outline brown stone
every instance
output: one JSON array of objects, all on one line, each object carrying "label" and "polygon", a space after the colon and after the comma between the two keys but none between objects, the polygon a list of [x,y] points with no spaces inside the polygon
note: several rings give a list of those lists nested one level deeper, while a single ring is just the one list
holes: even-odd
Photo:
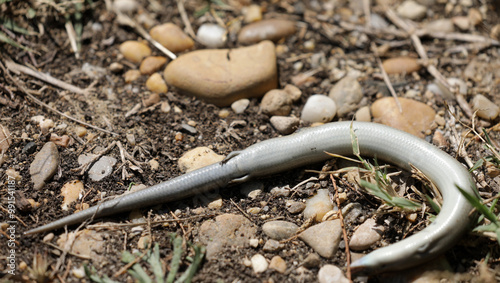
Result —
[{"label": "brown stone", "polygon": [[189,49],[194,46],[194,41],[179,28],[179,27],[172,23],[166,23],[153,27],[150,31],[151,37],[157,41],[165,47],[174,53],[183,51]]},{"label": "brown stone", "polygon": [[385,60],[382,65],[387,74],[398,74],[405,73],[407,74],[420,70],[421,66],[416,59],[408,57],[396,57],[398,58],[393,58]]},{"label": "brown stone", "polygon": [[240,30],[238,37],[238,42],[242,44],[253,44],[265,40],[270,40],[275,42],[279,40],[295,33],[296,29],[295,23],[292,21],[276,19],[269,19],[260,21],[247,25]]},{"label": "brown stone", "polygon": [[436,114],[434,110],[429,106],[423,103],[414,100],[403,98],[397,98],[401,105],[402,111],[401,113],[393,97],[385,97],[374,102],[371,107],[371,112],[375,121],[404,131],[424,139],[426,132],[430,130]]},{"label": "brown stone", "polygon": [[255,45],[229,50],[199,50],[182,55],[166,66],[164,76],[168,85],[176,87],[183,93],[201,98],[219,106],[228,106],[233,102],[242,98],[259,97],[263,95],[269,90],[277,88],[278,82],[275,49],[274,44],[268,40]]},{"label": "brown stone", "polygon": [[166,58],[162,56],[148,56],[141,62],[140,69],[141,74],[146,75],[150,75],[156,72],[161,69],[163,65],[167,62]]},{"label": "brown stone", "polygon": [[132,62],[137,64],[141,62],[143,58],[147,57],[147,56],[151,55],[151,49],[145,44],[141,42],[137,41],[126,41],[120,45],[119,49],[123,56],[128,60]]}]

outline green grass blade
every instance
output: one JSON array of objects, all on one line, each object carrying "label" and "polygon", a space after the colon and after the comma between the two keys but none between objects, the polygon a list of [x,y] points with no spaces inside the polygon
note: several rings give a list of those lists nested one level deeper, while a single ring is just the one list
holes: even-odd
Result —
[{"label": "green grass blade", "polygon": [[500,226],[500,223],[497,218],[490,210],[487,206],[481,203],[481,202],[476,196],[472,195],[465,191],[457,185],[456,186],[457,188],[462,194],[469,202],[473,206],[482,214],[493,223],[494,223],[498,226]]},{"label": "green grass blade", "polygon": [[182,246],[183,238],[172,233],[171,237],[173,244],[173,255],[170,267],[170,269],[169,273],[165,282],[170,283],[174,282],[177,273],[180,266],[183,251]]},{"label": "green grass blade", "polygon": [[427,195],[425,195],[426,199],[430,205],[433,210],[438,214],[440,213],[440,209],[441,209],[437,203],[435,203],[431,197]]}]

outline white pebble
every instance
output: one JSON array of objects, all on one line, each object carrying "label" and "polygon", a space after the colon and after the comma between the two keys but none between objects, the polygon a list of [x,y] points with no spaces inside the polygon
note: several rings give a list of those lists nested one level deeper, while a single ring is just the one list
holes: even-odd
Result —
[{"label": "white pebble", "polygon": [[240,114],[242,114],[247,108],[250,102],[248,99],[241,99],[236,101],[231,104],[231,107],[235,113]]},{"label": "white pebble", "polygon": [[327,96],[318,94],[309,97],[302,111],[301,118],[302,120],[313,123],[316,122],[321,122],[325,123],[331,121],[334,117],[337,111],[337,108],[335,103],[332,99]]},{"label": "white pebble", "polygon": [[119,11],[123,13],[130,13],[135,11],[138,7],[138,3],[134,0],[115,0],[113,4],[114,8]]},{"label": "white pebble", "polygon": [[227,38],[227,33],[225,29],[219,25],[207,23],[202,25],[198,30],[197,35],[197,40],[201,43],[207,47],[212,48],[218,48],[224,46]]},{"label": "white pebble", "polygon": [[268,263],[265,257],[259,254],[255,254],[251,259],[251,261],[252,267],[255,273],[261,273],[267,270],[269,264]]}]

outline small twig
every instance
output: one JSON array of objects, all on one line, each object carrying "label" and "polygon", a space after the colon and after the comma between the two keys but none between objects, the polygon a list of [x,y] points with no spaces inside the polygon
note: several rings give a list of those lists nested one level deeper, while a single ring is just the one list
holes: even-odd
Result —
[{"label": "small twig", "polygon": [[186,31],[192,38],[196,38],[196,36],[190,22],[188,17],[184,6],[184,1],[186,0],[176,0],[177,4],[178,10],[180,14],[182,20],[185,26],[186,30]]},{"label": "small twig", "polygon": [[174,61],[177,57],[175,54],[162,45],[151,37],[147,31],[139,25],[132,19],[126,15],[116,10],[114,11],[117,15],[117,20],[119,24],[128,26],[134,29],[137,33],[148,41],[154,46],[166,55]]},{"label": "small twig", "polygon": [[84,175],[91,166],[105,154],[106,154],[116,145],[116,141],[113,141],[109,146],[97,154],[89,160],[89,161],[77,168],[71,169],[72,172],[77,172],[79,171],[78,175]]},{"label": "small twig", "polygon": [[380,59],[378,55],[377,49],[375,43],[372,44],[372,49],[374,53],[374,55],[381,71],[384,81],[392,96],[394,97],[395,101],[400,113],[403,113],[402,107],[388,75],[384,68]]},{"label": "small twig", "polygon": [[244,210],[231,199],[232,200],[230,200],[233,205],[249,220],[254,224],[255,224],[255,222]]},{"label": "small twig", "polygon": [[[83,259],[88,260],[92,259],[91,257],[79,254],[78,254],[71,252],[68,251],[67,254]],[[63,249],[58,246],[48,242],[42,242],[42,243],[47,245],[51,247],[59,250],[63,252],[64,252],[64,249]]]},{"label": "small twig", "polygon": [[65,24],[65,28],[70,42],[71,47],[75,55],[75,59],[79,59],[80,55],[79,55],[77,42],[76,37],[76,33],[73,25],[71,21],[69,20],[67,20]]},{"label": "small twig", "polygon": [[[350,264],[351,262],[350,253],[347,234],[344,223],[343,214],[342,216],[341,210],[338,214],[340,221],[343,234],[343,237],[345,244],[346,261],[347,267],[346,275],[349,281],[351,282],[351,271]],[[332,182],[335,192],[335,201],[336,199],[338,209],[340,210],[340,201],[338,193],[338,189],[334,178],[333,175],[329,175]]]},{"label": "small twig", "polygon": [[5,66],[12,71],[16,73],[23,73],[39,79],[58,87],[78,94],[87,95],[89,90],[85,90],[68,83],[64,82],[49,75],[44,73],[42,73],[27,67],[16,63],[10,60],[5,60]]}]

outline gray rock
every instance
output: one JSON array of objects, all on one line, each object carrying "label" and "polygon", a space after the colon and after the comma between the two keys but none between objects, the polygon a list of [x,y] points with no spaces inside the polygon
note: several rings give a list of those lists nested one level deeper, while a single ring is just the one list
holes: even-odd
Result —
[{"label": "gray rock", "polygon": [[363,97],[363,93],[361,85],[358,82],[356,77],[348,75],[335,84],[335,86],[331,89],[329,93],[329,97],[335,101],[337,108],[337,116],[341,117],[358,108],[359,103]]},{"label": "gray rock", "polygon": [[[108,156],[102,156],[99,160],[94,163],[88,172],[89,177],[94,181],[99,181],[110,175],[112,173],[113,167],[117,161],[115,158]],[[78,157],[78,161],[80,165],[82,165],[88,162],[97,155],[91,154],[83,154]]]},{"label": "gray rock", "polygon": [[280,250],[283,249],[284,245],[285,244],[282,244],[278,241],[272,239],[268,239],[270,240],[267,240],[265,244],[264,243],[263,251],[268,252],[275,252]]},{"label": "gray rock", "polygon": [[30,173],[32,181],[34,184],[34,188],[38,190],[42,188],[45,184],[45,182],[49,179],[55,174],[60,163],[60,156],[56,145],[52,142],[47,142],[42,148],[36,155],[34,160],[30,166]]},{"label": "gray rock", "polygon": [[265,223],[262,227],[263,232],[269,237],[272,239],[280,241],[281,240],[287,239],[295,235],[295,234],[298,230],[299,227],[295,224],[290,222],[285,221],[281,221],[277,220],[279,221],[272,221]]},{"label": "gray rock", "polygon": [[250,101],[247,99],[241,99],[236,101],[231,104],[231,107],[234,112],[238,114],[242,114],[247,108],[249,105]]},{"label": "gray rock", "polygon": [[473,98],[472,103],[472,107],[474,111],[477,111],[477,116],[484,119],[490,120],[494,120],[499,115],[500,107],[495,104],[487,98],[485,96],[478,94]]},{"label": "gray rock", "polygon": [[284,135],[287,135],[292,133],[298,128],[300,121],[300,119],[296,117],[276,116],[272,116],[274,117],[271,117],[270,121],[274,128],[280,133]]},{"label": "gray rock", "polygon": [[336,219],[338,220],[326,221],[321,223],[310,227],[300,234],[299,233],[299,238],[307,244],[316,252],[321,256],[327,258],[332,258],[336,253],[338,249],[341,238],[342,232],[340,220]]},{"label": "gray rock", "polygon": [[345,206],[342,210],[342,214],[344,218],[345,223],[355,223],[358,218],[362,213],[362,208],[361,204],[357,203],[349,203],[349,204]]},{"label": "gray rock", "polygon": [[375,243],[381,239],[382,234],[384,230],[384,226],[377,225],[374,219],[368,219],[361,225],[358,228],[354,233],[349,243],[349,246],[352,250],[357,251],[365,250]]},{"label": "gray rock", "polygon": [[293,102],[288,92],[284,90],[278,89],[274,89],[267,92],[262,99],[261,106],[262,112],[269,115],[286,116],[290,113],[291,109],[292,102]]},{"label": "gray rock", "polygon": [[307,268],[314,268],[319,266],[321,262],[321,259],[318,254],[314,253],[311,253],[305,258],[302,264],[302,266],[306,267]]}]

